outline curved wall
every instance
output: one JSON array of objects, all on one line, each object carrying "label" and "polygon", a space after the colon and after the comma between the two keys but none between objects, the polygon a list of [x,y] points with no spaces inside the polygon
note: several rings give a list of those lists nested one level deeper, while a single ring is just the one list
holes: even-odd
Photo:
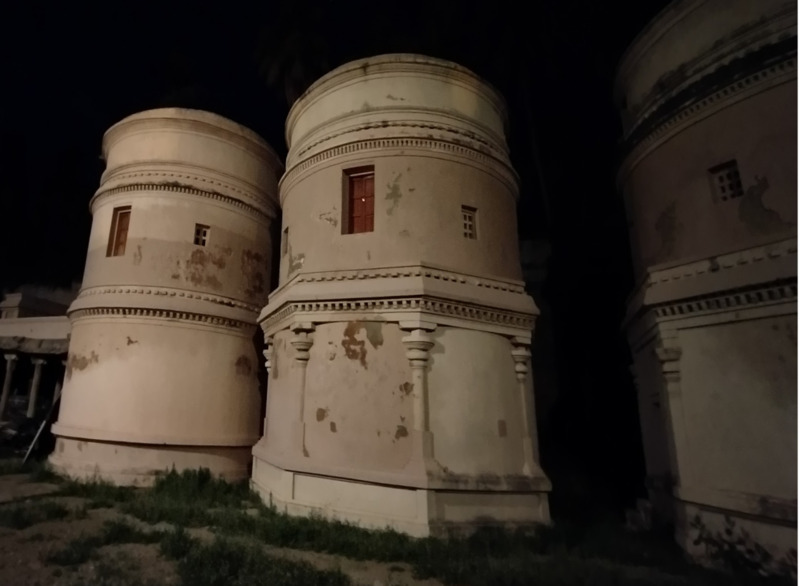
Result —
[{"label": "curved wall", "polygon": [[[253,338],[257,313],[269,293],[270,225],[277,212],[277,178],[281,164],[266,144],[252,132],[222,117],[202,111],[166,109],[138,113],[109,128],[102,143],[107,167],[91,204],[93,220],[82,290],[69,309],[72,332],[59,420],[53,429],[58,438],[52,463],[71,476],[99,475],[122,484],[148,482],[153,474],[166,469],[205,466],[230,479],[247,475],[247,453],[258,436],[258,414],[261,403],[257,380],[258,364]],[[128,229],[120,236],[119,225]]]},{"label": "curved wall", "polygon": [[[475,527],[490,518],[499,524],[546,522],[549,484],[537,463],[528,348],[537,309],[522,284],[516,229],[517,178],[509,162],[504,130],[506,109],[500,96],[476,75],[453,63],[416,55],[377,56],[341,66],[315,83],[294,105],[287,120],[288,168],[281,182],[283,225],[280,283],[260,317],[266,338],[270,388],[264,436],[254,449],[253,485],[267,500],[297,514],[320,513],[378,527],[390,526],[419,536]],[[368,221],[351,212],[366,209]]]},{"label": "curved wall", "polygon": [[[623,118],[625,155],[617,180],[627,208],[634,261],[639,284],[631,299],[626,326],[634,357],[633,374],[637,381],[650,497],[661,519],[675,524],[677,540],[694,554],[704,555],[693,543],[701,531],[718,541],[742,538],[752,550],[754,540],[781,562],[796,543],[797,407],[796,277],[797,273],[797,164],[796,3],[779,0],[687,0],[673,3],[637,38],[621,64],[617,81],[617,101]],[[733,535],[725,533],[726,516],[733,520]]]}]

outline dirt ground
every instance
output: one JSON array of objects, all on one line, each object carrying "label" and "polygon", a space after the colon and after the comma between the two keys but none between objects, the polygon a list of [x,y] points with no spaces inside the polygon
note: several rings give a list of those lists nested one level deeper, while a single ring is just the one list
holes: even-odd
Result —
[{"label": "dirt ground", "polygon": [[[22,529],[0,528],[0,586],[75,586],[82,585],[135,586],[176,585],[180,584],[175,563],[162,557],[157,544],[119,544],[100,547],[94,559],[77,566],[63,566],[48,562],[47,558],[81,536],[97,534],[108,520],[123,519],[133,526],[148,530],[169,528],[166,524],[148,525],[113,508],[86,508],[87,499],[75,497],[55,496],[59,486],[52,484],[31,482],[28,475],[0,475],[0,507],[8,507],[24,504],[58,503],[73,511],[82,510],[86,518],[76,518],[72,513],[64,519],[43,521]],[[264,546],[268,553],[293,560],[303,560],[322,570],[339,568],[350,577],[354,585],[377,586],[441,586],[440,582],[433,580],[414,580],[409,565],[357,561],[333,555]],[[215,535],[208,529],[187,530],[194,537],[210,541]]]}]

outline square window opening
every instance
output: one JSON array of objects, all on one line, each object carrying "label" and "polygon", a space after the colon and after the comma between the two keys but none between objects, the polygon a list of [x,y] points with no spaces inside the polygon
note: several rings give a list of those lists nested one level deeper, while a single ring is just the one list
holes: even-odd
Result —
[{"label": "square window opening", "polygon": [[477,209],[469,206],[462,206],[461,211],[463,236],[468,239],[477,239]]},{"label": "square window opening", "polygon": [[343,205],[342,234],[348,234],[366,233],[374,231],[374,166],[364,166],[345,170],[343,178]]},{"label": "square window opening", "polygon": [[118,256],[124,256],[126,248],[127,238],[130,221],[131,210],[131,206],[114,207],[107,248],[107,257]]},{"label": "square window opening", "polygon": [[210,235],[210,227],[206,225],[196,224],[194,234],[194,244],[201,246],[206,246],[208,239]]},{"label": "square window opening", "polygon": [[708,170],[712,191],[714,198],[722,201],[726,201],[740,198],[744,196],[744,191],[739,170],[737,160],[732,160],[713,167]]}]

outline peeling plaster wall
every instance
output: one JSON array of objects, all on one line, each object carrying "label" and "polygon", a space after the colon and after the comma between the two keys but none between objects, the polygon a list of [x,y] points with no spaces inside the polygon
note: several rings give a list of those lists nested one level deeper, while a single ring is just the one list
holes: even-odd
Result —
[{"label": "peeling plaster wall", "polygon": [[[761,570],[769,572],[785,561],[796,568],[797,486],[797,26],[796,3],[779,0],[686,0],[672,3],[640,36],[624,58],[617,81],[617,98],[623,120],[625,157],[617,177],[627,211],[638,286],[630,300],[626,325],[634,357],[650,496],[657,521],[675,523],[677,541],[693,555],[707,555],[692,543],[698,535],[697,520],[719,541],[746,554],[735,542],[745,532],[772,557]],[[711,169],[735,160],[741,179],[742,195],[725,200]],[[735,524],[733,530],[724,526],[728,518]]]},{"label": "peeling plaster wall", "polygon": [[[270,376],[264,437],[253,448],[253,486],[266,501],[293,514],[320,514],[378,528],[390,527],[418,536],[442,534],[453,528],[467,532],[483,525],[511,525],[547,522],[549,482],[538,463],[529,348],[537,307],[525,292],[516,233],[517,177],[510,164],[505,137],[506,116],[502,98],[474,74],[453,63],[419,55],[393,54],[347,63],[317,81],[293,107],[287,121],[287,171],[281,180],[282,232],[280,284],[261,313]],[[351,234],[344,230],[348,170],[374,170],[374,230]],[[476,234],[465,234],[463,205],[476,213]]]},{"label": "peeling plaster wall", "polygon": [[[258,435],[258,419],[254,416],[260,408],[257,374],[257,359],[252,348],[252,329],[235,334],[220,328],[176,324],[166,328],[155,320],[127,319],[123,322],[91,318],[77,321],[73,327],[65,377],[65,388],[69,389],[69,400],[65,400],[60,410],[58,425],[61,435],[71,431],[91,439],[152,444],[193,445],[250,445]],[[213,358],[202,359],[213,345]]]},{"label": "peeling plaster wall", "polygon": [[506,338],[488,333],[451,328],[442,328],[435,337],[436,343],[432,350],[429,384],[434,391],[430,394],[431,428],[436,437],[436,458],[448,474],[487,475],[505,476],[522,474],[522,452],[523,420],[524,414],[519,407],[519,387],[515,375],[510,341]]},{"label": "peeling plaster wall", "polygon": [[396,359],[405,353],[401,341],[402,334],[397,325],[378,322],[340,322],[321,325],[316,332],[307,374],[304,419],[306,423],[306,447],[310,461],[368,469],[402,469],[408,462],[411,455],[410,434],[412,423],[411,403],[409,395],[411,374],[407,361]]},{"label": "peeling plaster wall", "polygon": [[[101,286],[148,286],[190,290],[239,300],[258,307],[266,301],[269,285],[269,260],[271,256],[271,242],[266,222],[242,221],[241,213],[186,196],[166,197],[160,192],[143,190],[127,197],[113,197],[95,211],[82,289]],[[114,207],[133,205],[125,256],[106,258],[106,249]],[[196,223],[212,226],[208,244],[204,247],[196,246],[192,240]]]},{"label": "peeling plaster wall", "polygon": [[[690,469],[686,471],[687,485],[791,500],[796,498],[797,460],[797,325],[795,316],[782,316],[680,331],[683,353],[681,361],[682,379],[687,387],[693,390],[684,397],[687,440],[690,445],[702,446],[701,450],[690,450]],[[725,357],[723,368],[709,369],[708,361]]]},{"label": "peeling plaster wall", "polygon": [[[692,261],[791,237],[797,234],[797,125],[787,122],[797,107],[797,83],[785,83],[730,106],[674,135],[638,162],[625,179],[624,187],[633,228],[633,250],[638,275],[648,266]],[[741,199],[721,201],[716,198],[709,180],[708,169],[733,159],[737,161],[745,193]]]},{"label": "peeling plaster wall", "polygon": [[[464,161],[441,159],[431,160],[422,154],[387,149],[361,158],[347,157],[332,164],[315,167],[283,198],[284,228],[289,228],[288,262],[281,264],[281,285],[300,270],[307,272],[370,269],[413,264],[422,261],[471,274],[480,274],[509,279],[522,279],[516,233],[507,227],[517,220],[515,195],[483,170]],[[364,165],[373,163],[375,170],[375,228],[373,232],[342,236],[342,199],[341,186],[343,169]],[[461,223],[461,205],[478,209],[478,239],[465,241]]]},{"label": "peeling plaster wall", "polygon": [[[261,402],[258,378],[261,359],[253,343],[257,313],[270,291],[270,223],[277,213],[277,178],[282,165],[261,138],[250,131],[213,113],[165,108],[136,114],[113,126],[103,137],[107,168],[91,204],[93,221],[82,288],[68,312],[72,328],[59,421],[53,426],[59,445],[50,460],[58,469],[75,476],[99,476],[121,484],[147,484],[159,470],[203,466],[230,479],[241,479],[247,475],[249,449],[258,437]],[[130,206],[130,217],[124,254],[107,255],[115,207]],[[197,223],[209,227],[205,243],[194,243]]]}]

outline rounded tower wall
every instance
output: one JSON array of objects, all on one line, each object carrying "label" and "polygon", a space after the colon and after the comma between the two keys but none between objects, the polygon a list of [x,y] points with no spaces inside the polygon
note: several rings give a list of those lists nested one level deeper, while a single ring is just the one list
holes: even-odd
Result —
[{"label": "rounded tower wall", "polygon": [[259,318],[265,334],[269,390],[264,436],[253,449],[253,485],[265,498],[292,513],[321,512],[374,527],[390,526],[415,535],[445,534],[450,527],[469,531],[491,517],[500,525],[546,522],[549,482],[538,464],[528,349],[537,308],[524,290],[517,238],[517,177],[510,165],[504,132],[506,110],[499,95],[477,76],[455,64],[419,55],[383,55],[343,65],[316,82],[294,105],[287,121],[288,169],[281,181],[282,232],[280,284]]},{"label": "rounded tower wall", "polygon": [[82,290],[68,310],[72,329],[59,421],[53,426],[58,444],[51,461],[59,469],[74,476],[97,475],[124,484],[148,482],[161,466],[196,467],[206,452],[213,471],[228,478],[243,478],[247,471],[247,455],[258,434],[261,400],[254,337],[258,312],[270,290],[270,224],[277,212],[277,179],[281,164],[266,144],[252,132],[220,116],[191,110],[167,109],[138,113],[111,127],[103,139],[108,166],[91,204],[93,219]]},{"label": "rounded tower wall", "polygon": [[[517,178],[509,162],[504,135],[505,111],[502,99],[487,84],[468,71],[452,63],[418,56],[389,55],[344,65],[316,82],[292,108],[287,123],[287,139],[290,145],[286,172],[281,184],[284,237],[281,267],[281,284],[299,272],[376,269],[382,267],[427,263],[466,273],[516,280],[521,278],[516,240]],[[349,176],[365,171],[372,174],[370,213],[371,230],[354,231],[351,227]],[[464,236],[463,212],[473,216],[470,236]]]}]

